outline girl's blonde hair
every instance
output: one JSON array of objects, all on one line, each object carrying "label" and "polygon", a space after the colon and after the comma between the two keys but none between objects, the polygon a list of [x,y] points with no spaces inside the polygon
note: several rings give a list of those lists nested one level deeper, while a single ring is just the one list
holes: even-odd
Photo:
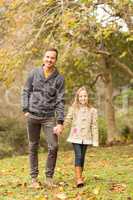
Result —
[{"label": "girl's blonde hair", "polygon": [[[79,109],[80,104],[79,101],[79,95],[81,91],[85,91],[87,94],[88,96],[88,94],[87,90],[85,86],[81,86],[83,87],[80,87],[77,91],[75,95],[74,102],[73,100],[72,106],[76,108],[74,109]],[[86,105],[89,109],[91,106],[89,99]]]}]

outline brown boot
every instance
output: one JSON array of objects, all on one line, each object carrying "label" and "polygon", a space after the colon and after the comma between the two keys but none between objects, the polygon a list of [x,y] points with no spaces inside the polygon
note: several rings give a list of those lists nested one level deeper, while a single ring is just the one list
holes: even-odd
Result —
[{"label": "brown boot", "polygon": [[76,166],[75,169],[76,179],[76,183],[77,187],[83,187],[84,184],[82,176],[82,168],[80,166]]}]

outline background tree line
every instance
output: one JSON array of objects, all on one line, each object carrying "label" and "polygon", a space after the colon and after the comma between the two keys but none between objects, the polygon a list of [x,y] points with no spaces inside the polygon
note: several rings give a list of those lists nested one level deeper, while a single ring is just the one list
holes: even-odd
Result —
[{"label": "background tree line", "polygon": [[[66,79],[66,103],[69,104],[74,93],[77,88],[82,85],[87,85],[91,100],[98,109],[99,114],[100,139],[102,144],[115,142],[121,139],[122,134],[126,140],[129,134],[132,140],[133,126],[132,127],[133,112],[133,90],[133,23],[133,0],[116,1],[104,0],[45,0],[34,1],[36,0],[1,0],[0,3],[0,80],[0,89],[1,97],[0,101],[1,107],[0,113],[1,117],[0,121],[0,141],[2,152],[5,152],[5,145],[7,152],[24,152],[26,147],[25,143],[26,139],[25,120],[21,112],[20,103],[20,96],[22,87],[29,71],[35,66],[39,66],[42,62],[43,53],[48,46],[55,46],[59,51],[59,59],[57,65],[59,69]],[[121,107],[125,105],[125,109],[124,113]]]}]

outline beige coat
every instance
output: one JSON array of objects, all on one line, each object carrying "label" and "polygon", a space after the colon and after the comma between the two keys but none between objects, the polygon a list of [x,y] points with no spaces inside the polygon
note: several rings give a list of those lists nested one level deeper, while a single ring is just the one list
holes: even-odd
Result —
[{"label": "beige coat", "polygon": [[67,140],[69,142],[73,143],[86,144],[90,144],[94,146],[98,146],[99,145],[97,119],[97,110],[93,107],[89,108],[85,107],[82,107],[78,110],[76,110],[72,107],[70,107],[70,108],[67,115],[65,119],[65,121],[64,125],[67,126],[71,124],[71,128],[69,136]]}]

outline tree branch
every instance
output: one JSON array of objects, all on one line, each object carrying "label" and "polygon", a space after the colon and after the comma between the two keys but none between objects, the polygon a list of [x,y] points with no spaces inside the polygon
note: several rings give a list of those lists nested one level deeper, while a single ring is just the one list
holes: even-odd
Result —
[{"label": "tree branch", "polygon": [[90,86],[92,89],[94,85],[95,85],[99,78],[103,78],[103,74],[101,73],[97,75],[95,79],[91,84],[90,82]]},{"label": "tree branch", "polygon": [[101,54],[104,55],[111,56],[111,55],[108,51],[102,50],[98,50],[94,52],[97,54]]},{"label": "tree branch", "polygon": [[126,72],[131,76],[132,79],[133,77],[133,71],[125,64],[120,62],[117,58],[113,57],[111,57],[111,58],[115,64],[125,71]]},{"label": "tree branch", "polygon": [[31,48],[38,39],[43,31],[44,29],[44,27],[48,19],[47,17],[50,11],[54,10],[56,8],[60,6],[56,6],[51,8],[45,13],[45,19],[41,25],[40,29],[39,30],[35,36],[35,37],[30,43],[29,45],[28,43],[28,48]]},{"label": "tree branch", "polygon": [[133,72],[126,64],[122,63],[116,58],[112,56],[109,52],[103,50],[99,50],[95,52],[95,53],[104,55],[110,57],[113,62],[114,62],[116,66],[118,66],[126,72],[131,76],[132,79],[133,77]]}]

